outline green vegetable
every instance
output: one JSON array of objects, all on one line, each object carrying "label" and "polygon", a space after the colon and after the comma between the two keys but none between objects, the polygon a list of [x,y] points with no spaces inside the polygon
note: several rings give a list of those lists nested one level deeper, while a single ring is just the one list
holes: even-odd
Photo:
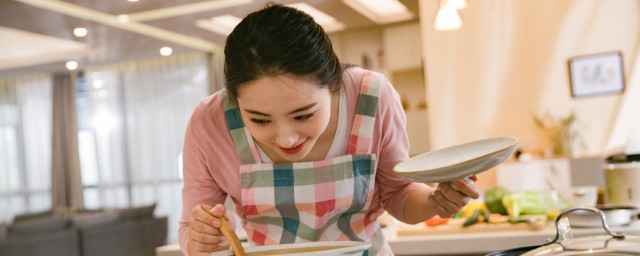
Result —
[{"label": "green vegetable", "polygon": [[532,214],[545,214],[546,210],[544,202],[544,195],[536,192],[528,191],[521,192],[512,193],[505,195],[502,199],[502,203],[506,209],[509,216],[513,218],[517,218],[521,215]]},{"label": "green vegetable", "polygon": [[486,191],[484,197],[485,204],[491,213],[494,213],[503,215],[507,215],[507,211],[504,206],[502,202],[502,198],[510,192],[507,189],[501,186],[497,186]]},{"label": "green vegetable", "polygon": [[483,215],[484,222],[489,222],[490,212],[491,211],[483,210],[482,213],[482,217]]},{"label": "green vegetable", "polygon": [[476,223],[477,222],[480,215],[480,214],[484,211],[480,209],[476,209],[469,218],[467,218],[465,222],[462,225],[462,227],[467,227],[472,225]]}]

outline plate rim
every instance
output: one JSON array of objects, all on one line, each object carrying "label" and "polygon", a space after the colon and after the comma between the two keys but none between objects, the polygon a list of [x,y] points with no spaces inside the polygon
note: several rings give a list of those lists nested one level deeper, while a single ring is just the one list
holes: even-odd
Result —
[{"label": "plate rim", "polygon": [[[509,136],[505,136],[503,137],[496,137],[477,140],[464,143],[447,147],[440,149],[423,153],[410,158],[403,161],[395,165],[393,169],[394,172],[400,175],[415,174],[422,174],[426,173],[439,172],[443,170],[450,169],[454,166],[463,165],[473,161],[477,161],[478,159],[485,158],[489,156],[498,154],[517,146],[519,142],[517,138]],[[503,148],[474,158],[453,164],[443,166],[436,168],[428,169],[417,171],[401,171],[397,169],[398,166],[412,159],[438,151],[442,151],[456,147],[461,147],[465,145],[482,142],[483,141],[496,140],[500,139],[508,139],[513,142]]]}]

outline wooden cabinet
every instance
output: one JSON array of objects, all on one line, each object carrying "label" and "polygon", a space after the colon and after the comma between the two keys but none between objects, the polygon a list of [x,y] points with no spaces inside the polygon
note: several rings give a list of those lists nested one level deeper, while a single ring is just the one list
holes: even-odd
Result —
[{"label": "wooden cabinet", "polygon": [[420,26],[419,22],[413,22],[411,23],[406,23],[385,27],[383,31],[383,46],[386,69],[390,71],[401,71],[413,69],[418,69],[422,68],[422,55],[420,30]]}]

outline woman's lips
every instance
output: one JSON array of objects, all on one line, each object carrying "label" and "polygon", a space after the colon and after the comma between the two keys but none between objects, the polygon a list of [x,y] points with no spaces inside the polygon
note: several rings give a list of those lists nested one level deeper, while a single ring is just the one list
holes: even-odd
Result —
[{"label": "woman's lips", "polygon": [[289,148],[284,148],[280,147],[280,148],[284,153],[289,154],[295,154],[299,152],[303,149],[306,144],[307,140],[304,141],[304,142],[299,145],[295,147]]}]

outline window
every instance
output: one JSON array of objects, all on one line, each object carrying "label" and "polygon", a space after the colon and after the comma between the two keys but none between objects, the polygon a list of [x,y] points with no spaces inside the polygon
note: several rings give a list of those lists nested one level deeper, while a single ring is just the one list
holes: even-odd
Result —
[{"label": "window", "polygon": [[180,56],[168,57],[157,60],[131,63],[87,70],[78,80],[78,139],[84,200],[85,208],[120,207],[137,206],[157,203],[155,214],[169,216],[169,242],[177,242],[177,229],[182,207],[181,198],[182,181],[179,174],[180,157],[186,126],[193,110],[199,101],[208,94],[207,56],[200,54]]},{"label": "window", "polygon": [[51,174],[51,78],[47,75],[0,81],[0,210],[0,222],[10,222],[14,216],[22,213],[49,210],[51,206],[50,178]]}]

